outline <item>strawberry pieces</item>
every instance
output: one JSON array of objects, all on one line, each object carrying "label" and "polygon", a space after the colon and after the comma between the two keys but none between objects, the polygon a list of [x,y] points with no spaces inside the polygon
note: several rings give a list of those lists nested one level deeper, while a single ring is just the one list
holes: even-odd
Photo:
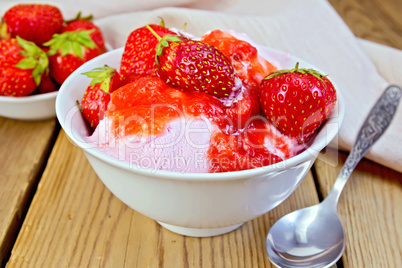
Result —
[{"label": "strawberry pieces", "polygon": [[220,100],[210,95],[201,92],[181,91],[164,83],[159,77],[151,76],[143,76],[131,83],[125,85],[113,92],[107,113],[113,136],[122,136],[133,135],[143,138],[153,135],[160,135],[167,131],[169,123],[182,117],[199,118],[205,116],[219,128],[213,131],[206,157],[210,164],[210,172],[222,172],[249,169],[276,163],[283,160],[281,157],[271,152],[264,146],[266,138],[271,138],[273,134],[264,121],[258,118],[250,122],[244,130],[237,130],[234,136],[223,132],[230,123],[225,114],[225,108]]},{"label": "strawberry pieces", "polygon": [[110,94],[117,89],[120,85],[121,81],[119,73],[116,70],[105,65],[105,66],[101,68],[97,68],[89,72],[82,73],[93,79],[90,84],[85,91],[84,96],[81,102],[81,106],[84,117],[92,128],[95,129],[99,123],[100,120],[103,119],[108,104],[110,100]]},{"label": "strawberry pieces", "polygon": [[273,73],[268,76],[261,82],[260,89],[260,103],[262,111],[269,121],[273,124],[285,135],[296,138],[299,143],[303,143],[308,142],[320,126],[328,117],[334,109],[337,98],[335,89],[332,83],[327,78],[316,71],[311,69],[299,69],[297,63],[295,68],[290,70],[281,70]]},{"label": "strawberry pieces", "polygon": [[[159,41],[145,26],[131,32],[127,39],[121,61],[121,65],[120,72],[123,80],[127,80],[127,83],[134,80],[139,76],[146,75],[156,75],[158,67],[155,61],[156,51],[156,47]],[[161,25],[150,24],[150,26],[158,35],[163,37],[168,34],[173,34],[175,33],[164,27],[163,20]]]},{"label": "strawberry pieces", "polygon": [[4,13],[3,19],[7,26],[7,30],[11,37],[19,36],[24,39],[33,42],[39,46],[51,39],[53,35],[61,30],[63,25],[63,17],[59,9],[54,6],[46,4],[19,4],[12,7]]},{"label": "strawberry pieces", "polygon": [[[174,119],[177,119],[187,114],[193,116],[205,116],[218,125],[224,126],[225,120],[225,116],[222,104],[218,99],[210,95],[198,92],[183,92],[166,84],[158,76],[143,76],[132,82],[121,87],[112,94],[113,111],[108,111],[108,114],[114,116],[118,120],[124,121],[125,127],[125,135],[143,135],[146,128],[149,133],[156,134],[163,133],[166,129],[167,123]],[[140,125],[145,125],[144,129]],[[115,129],[119,131],[120,127]],[[140,130],[141,133],[135,132]]]},{"label": "strawberry pieces", "polygon": [[[281,157],[269,151],[264,145],[264,138],[269,135],[269,131],[262,120],[254,120],[245,130],[237,135],[228,135],[221,132],[216,132],[212,135],[209,148],[207,153],[210,164],[210,168],[209,172],[217,173],[218,172],[226,172],[237,171],[256,168],[274,164],[283,161]],[[256,136],[254,132],[259,133]]]},{"label": "strawberry pieces", "polygon": [[41,82],[42,75],[46,73],[48,66],[48,59],[45,52],[38,47],[32,42],[27,41],[19,37],[15,38],[0,40],[0,95],[15,96],[25,96],[31,94]]}]

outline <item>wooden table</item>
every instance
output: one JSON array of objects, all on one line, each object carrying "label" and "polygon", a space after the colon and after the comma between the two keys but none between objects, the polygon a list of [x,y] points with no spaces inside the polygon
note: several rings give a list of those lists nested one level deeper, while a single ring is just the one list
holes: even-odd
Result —
[{"label": "wooden table", "polygon": [[[98,178],[80,149],[72,145],[55,120],[28,122],[0,118],[0,256],[1,266],[14,267],[272,267],[264,251],[265,236],[272,224],[282,216],[296,209],[316,204],[326,196],[346,158],[346,154],[332,150],[327,150],[323,152],[301,185],[285,202],[270,212],[225,235],[209,238],[192,238],[175,234],[162,228],[154,221],[130,209],[110,193]],[[338,210],[346,231],[347,247],[338,267],[401,267],[402,216],[400,207],[402,203],[402,174],[364,159],[357,167],[340,200]],[[378,0],[368,1],[346,0],[330,0],[332,4],[356,36],[402,50],[402,5],[400,0]]]}]

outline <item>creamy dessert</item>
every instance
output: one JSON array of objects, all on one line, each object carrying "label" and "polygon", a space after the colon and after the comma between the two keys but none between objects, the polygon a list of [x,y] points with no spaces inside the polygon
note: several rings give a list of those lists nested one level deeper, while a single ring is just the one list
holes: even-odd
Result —
[{"label": "creamy dessert", "polygon": [[81,104],[84,116],[95,131],[86,140],[97,145],[99,150],[111,156],[136,166],[160,170],[197,173],[238,171],[271,165],[292,157],[304,150],[334,108],[337,94],[330,81],[324,76],[313,70],[300,69],[284,70],[246,35],[230,31],[213,30],[203,35],[200,40],[193,40],[161,26],[151,25],[134,30],[127,39],[119,70],[108,68],[88,73],[90,77],[96,77],[93,84],[89,86]]}]

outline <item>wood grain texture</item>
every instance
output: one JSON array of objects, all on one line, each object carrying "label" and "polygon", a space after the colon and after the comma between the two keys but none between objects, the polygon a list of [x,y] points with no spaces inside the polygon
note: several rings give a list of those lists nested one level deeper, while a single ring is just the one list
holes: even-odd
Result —
[{"label": "wood grain texture", "polygon": [[32,189],[36,186],[39,173],[48,151],[55,130],[56,120],[51,120],[36,122],[27,122],[8,119],[0,117],[0,222],[0,265],[3,263],[9,251],[17,231],[21,223],[22,214],[32,193]]},{"label": "wood grain texture", "polygon": [[[375,164],[367,160],[362,160],[352,174],[343,192],[338,205],[338,211],[346,232],[347,243],[345,253],[342,258],[344,267],[370,267],[374,268],[381,267],[402,267],[402,230],[401,226],[402,220],[402,211],[400,207],[402,203],[402,175],[397,172]],[[320,190],[325,197],[329,192],[346,158],[345,154],[328,149],[325,155],[321,155],[314,165],[318,179]]]},{"label": "wood grain texture", "polygon": [[265,253],[265,237],[269,228],[277,219],[293,210],[318,203],[318,199],[312,175],[308,175],[295,192],[282,204],[272,211],[244,225],[235,231],[221,236],[206,238],[187,237],[173,233],[161,227],[154,221],[130,209],[110,193],[97,176],[87,161],[82,151],[68,141],[63,131],[61,131],[51,155],[46,169],[44,173],[17,240],[7,267],[155,267],[216,267],[272,267]]},{"label": "wood grain texture", "polygon": [[365,39],[396,48],[402,49],[402,1],[398,0],[372,0],[368,1],[354,0],[328,0],[356,36]]}]

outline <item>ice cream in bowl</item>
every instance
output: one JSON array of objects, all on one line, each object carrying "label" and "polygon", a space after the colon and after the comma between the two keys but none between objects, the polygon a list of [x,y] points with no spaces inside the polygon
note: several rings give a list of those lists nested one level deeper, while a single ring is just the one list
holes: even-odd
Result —
[{"label": "ice cream in bowl", "polygon": [[106,53],[82,65],[63,83],[56,100],[56,114],[63,129],[74,145],[81,148],[98,176],[109,190],[129,207],[155,220],[167,229],[183,235],[199,237],[219,235],[232,231],[246,222],[266,213],[281,203],[296,189],[311,167],[320,151],[330,143],[337,134],[344,116],[344,104],[340,91],[329,77],[321,74],[319,69],[293,55],[255,44],[247,35],[229,31],[213,30],[196,39],[187,34],[155,25],[138,28],[130,34],[124,47]]}]

